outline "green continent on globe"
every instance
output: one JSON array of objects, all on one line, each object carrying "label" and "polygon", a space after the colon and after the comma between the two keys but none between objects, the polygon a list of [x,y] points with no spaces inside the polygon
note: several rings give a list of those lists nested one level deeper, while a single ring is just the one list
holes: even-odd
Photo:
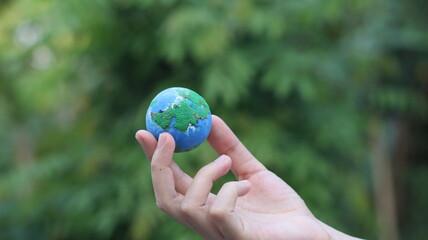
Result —
[{"label": "green continent on globe", "polygon": [[[173,126],[178,130],[182,132],[186,132],[188,128],[189,124],[197,126],[197,119],[205,119],[210,113],[209,107],[203,98],[196,93],[191,91],[188,92],[184,91],[178,91],[180,96],[184,97],[180,102],[165,110],[157,113],[151,113],[154,122],[162,128],[162,129],[167,130],[174,116],[177,120]],[[190,100],[190,104],[186,99]]]}]

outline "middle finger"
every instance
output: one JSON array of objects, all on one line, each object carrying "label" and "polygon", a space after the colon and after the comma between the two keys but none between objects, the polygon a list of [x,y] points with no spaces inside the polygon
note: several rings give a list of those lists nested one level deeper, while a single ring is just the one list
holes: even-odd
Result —
[{"label": "middle finger", "polygon": [[215,180],[224,175],[230,170],[231,166],[231,158],[225,155],[222,155],[217,159],[204,167],[197,173],[189,187],[182,204],[184,208],[191,208],[203,206],[206,202]]}]

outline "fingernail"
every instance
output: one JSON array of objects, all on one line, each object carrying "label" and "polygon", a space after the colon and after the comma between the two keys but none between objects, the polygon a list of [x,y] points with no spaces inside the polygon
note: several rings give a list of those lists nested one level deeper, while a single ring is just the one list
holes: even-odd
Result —
[{"label": "fingernail", "polygon": [[144,148],[145,143],[143,138],[142,138],[138,136],[138,131],[135,137],[137,141],[141,146],[142,147]]},{"label": "fingernail", "polygon": [[145,144],[144,141],[144,140],[140,138],[136,138],[138,142],[141,146],[143,149]]},{"label": "fingernail", "polygon": [[222,155],[216,159],[215,162],[222,162],[226,160],[227,159],[227,155]]},{"label": "fingernail", "polygon": [[251,184],[251,182],[247,180],[240,180],[242,181],[238,181],[244,184]]},{"label": "fingernail", "polygon": [[163,134],[160,134],[157,147],[159,149],[163,148],[163,147],[165,144],[167,136],[166,135],[162,133]]},{"label": "fingernail", "polygon": [[251,187],[252,187],[251,182],[250,182],[247,180],[241,180],[240,182],[239,180],[240,186],[238,188],[238,196],[242,196],[246,194],[250,191]]}]

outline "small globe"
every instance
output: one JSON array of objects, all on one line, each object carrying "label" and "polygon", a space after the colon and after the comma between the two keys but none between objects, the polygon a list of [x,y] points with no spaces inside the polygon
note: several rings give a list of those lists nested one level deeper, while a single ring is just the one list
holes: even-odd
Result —
[{"label": "small globe", "polygon": [[173,137],[176,143],[176,147],[175,152],[182,152],[191,150],[201,144],[208,136],[210,132],[212,124],[212,117],[209,107],[204,98],[195,92],[189,89],[177,87],[173,87],[162,91],[153,99],[148,109],[146,116],[146,129],[150,132],[158,139],[160,134],[164,132],[170,133]]}]

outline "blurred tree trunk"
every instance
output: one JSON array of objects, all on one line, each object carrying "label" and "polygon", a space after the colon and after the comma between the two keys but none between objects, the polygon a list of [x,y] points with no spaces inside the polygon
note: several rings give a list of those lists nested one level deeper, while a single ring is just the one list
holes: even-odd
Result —
[{"label": "blurred tree trunk", "polygon": [[[17,169],[27,168],[34,163],[35,155],[35,148],[33,138],[31,134],[27,131],[25,127],[18,127],[11,132],[13,132],[12,137],[13,147],[13,159]],[[30,193],[31,194],[34,189],[34,182],[30,181],[32,182],[28,182],[19,189],[20,199],[26,199]]]},{"label": "blurred tree trunk", "polygon": [[370,131],[372,142],[372,169],[374,189],[374,194],[378,221],[379,231],[379,240],[398,240],[399,238],[397,219],[396,202],[394,188],[392,161],[395,147],[397,140],[397,135],[399,124],[398,120],[381,120],[381,118],[372,118]]},{"label": "blurred tree trunk", "polygon": [[24,167],[34,162],[34,143],[31,134],[24,128],[16,128],[13,132],[13,155],[15,162],[18,167]]}]

